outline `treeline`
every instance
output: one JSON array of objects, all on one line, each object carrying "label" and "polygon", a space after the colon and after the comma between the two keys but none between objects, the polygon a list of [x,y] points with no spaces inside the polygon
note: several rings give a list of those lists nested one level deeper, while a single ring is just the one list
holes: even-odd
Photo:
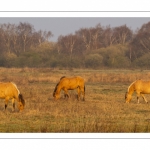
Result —
[{"label": "treeline", "polygon": [[35,31],[34,26],[28,23],[24,23],[20,22],[18,25],[14,24],[0,24],[0,67],[46,67],[73,68],[132,68],[150,68],[150,22],[145,24],[139,29],[134,32],[129,28],[125,25],[117,27],[112,28],[109,26],[104,27],[99,24],[94,27],[90,28],[82,28],[77,31],[73,34],[69,34],[65,36],[60,35],[57,42],[51,42],[51,38],[53,35],[51,31]]}]

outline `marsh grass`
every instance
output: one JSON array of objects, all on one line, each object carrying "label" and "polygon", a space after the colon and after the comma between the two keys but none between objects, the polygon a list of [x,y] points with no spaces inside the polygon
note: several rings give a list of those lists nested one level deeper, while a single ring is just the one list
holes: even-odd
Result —
[{"label": "marsh grass", "polygon": [[[11,101],[9,101],[8,108],[6,112],[4,110],[4,100],[1,100],[0,107],[0,132],[5,133],[69,133],[129,133],[150,132],[150,105],[145,103],[140,97],[140,104],[137,104],[135,93],[130,104],[125,104],[124,96],[126,91],[128,87],[135,79],[139,78],[150,79],[150,75],[148,71],[134,70],[135,71],[127,70],[75,70],[64,70],[44,68],[0,68],[0,79],[2,82],[11,81],[15,82],[23,95],[25,99],[26,103],[25,108],[23,112],[19,113],[16,104],[16,111],[12,113],[12,106]],[[83,76],[86,81],[86,94],[85,101],[78,101],[76,98],[76,91],[69,91],[70,95],[70,99],[63,99],[63,92],[61,92],[61,99],[55,102],[52,95],[55,86],[59,80],[61,76],[65,76],[79,75]],[[146,95],[146,98],[150,101],[150,95]]]}]

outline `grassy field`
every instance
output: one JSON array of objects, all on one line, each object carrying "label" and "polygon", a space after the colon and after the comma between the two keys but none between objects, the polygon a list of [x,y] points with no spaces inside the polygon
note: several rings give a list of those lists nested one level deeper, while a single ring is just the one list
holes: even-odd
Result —
[{"label": "grassy field", "polygon": [[[150,132],[150,104],[146,104],[144,100],[140,97],[140,104],[137,104],[136,95],[134,94],[130,104],[126,104],[124,99],[125,93],[128,87],[134,80],[139,79],[150,79],[150,72],[147,70],[86,70],[74,69],[66,70],[43,68],[0,68],[0,81],[3,82],[12,81],[16,83],[19,89],[23,95],[25,99],[26,103],[24,111],[20,113],[16,108],[15,112],[12,112],[12,105],[10,100],[8,106],[6,113],[4,110],[4,100],[1,100],[0,107],[0,133],[5,133],[63,133],[121,133]],[[86,84],[86,94],[85,101],[80,101],[76,100],[76,91],[70,91],[71,98],[67,100],[62,97],[59,101],[54,101],[52,94],[55,87],[60,78],[60,77],[64,76],[68,76],[79,75],[85,78]],[[150,95],[146,95],[147,100],[150,102]],[[63,96],[63,93],[60,94]]]}]

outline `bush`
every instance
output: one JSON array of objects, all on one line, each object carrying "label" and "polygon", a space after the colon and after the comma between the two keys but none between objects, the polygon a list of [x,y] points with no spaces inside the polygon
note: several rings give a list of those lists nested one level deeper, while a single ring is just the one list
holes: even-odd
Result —
[{"label": "bush", "polygon": [[41,58],[39,53],[33,52],[26,52],[24,53],[17,58],[13,64],[17,67],[36,67],[40,66],[41,62]]},{"label": "bush", "polygon": [[10,67],[13,66],[17,57],[14,53],[4,53],[6,54],[2,54],[0,57],[0,66],[6,67]]},{"label": "bush", "polygon": [[146,53],[146,54],[137,59],[133,62],[133,64],[135,67],[139,67],[149,69],[150,67],[150,53]]},{"label": "bush", "polygon": [[88,67],[93,68],[97,68],[101,66],[103,61],[103,57],[99,54],[90,54],[86,56],[85,61],[85,66]]},{"label": "bush", "polygon": [[124,67],[122,68],[126,67],[125,68],[130,66],[130,62],[128,58],[126,56],[127,46],[125,46],[118,44],[120,45],[115,45],[114,47],[114,45],[109,47],[100,49],[100,50],[97,52],[103,56],[103,64],[108,67],[119,68]]}]

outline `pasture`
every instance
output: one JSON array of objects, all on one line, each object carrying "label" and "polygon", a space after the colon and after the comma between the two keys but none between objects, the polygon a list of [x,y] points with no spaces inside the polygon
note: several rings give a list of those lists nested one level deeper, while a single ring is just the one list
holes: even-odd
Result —
[{"label": "pasture", "polygon": [[[0,132],[3,133],[68,133],[129,133],[150,132],[150,95],[145,95],[149,103],[147,104],[140,96],[140,104],[137,105],[136,94],[133,94],[132,101],[128,104],[125,103],[125,93],[130,84],[137,79],[150,79],[150,72],[147,70],[94,70],[72,69],[68,70],[44,68],[0,68],[0,82],[6,82],[11,81],[15,83],[24,97],[25,101],[25,108],[21,113],[16,108],[15,112],[12,112],[12,104],[10,100],[6,111],[4,111],[4,100],[0,100]],[[86,88],[85,93],[85,101],[78,101],[76,98],[77,91],[69,91],[71,98],[69,99],[64,99],[63,97],[59,100],[55,101],[53,97],[53,92],[56,85],[62,76],[76,76],[78,75],[82,76],[85,80],[85,84]],[[60,96],[64,96],[62,92]]]}]

